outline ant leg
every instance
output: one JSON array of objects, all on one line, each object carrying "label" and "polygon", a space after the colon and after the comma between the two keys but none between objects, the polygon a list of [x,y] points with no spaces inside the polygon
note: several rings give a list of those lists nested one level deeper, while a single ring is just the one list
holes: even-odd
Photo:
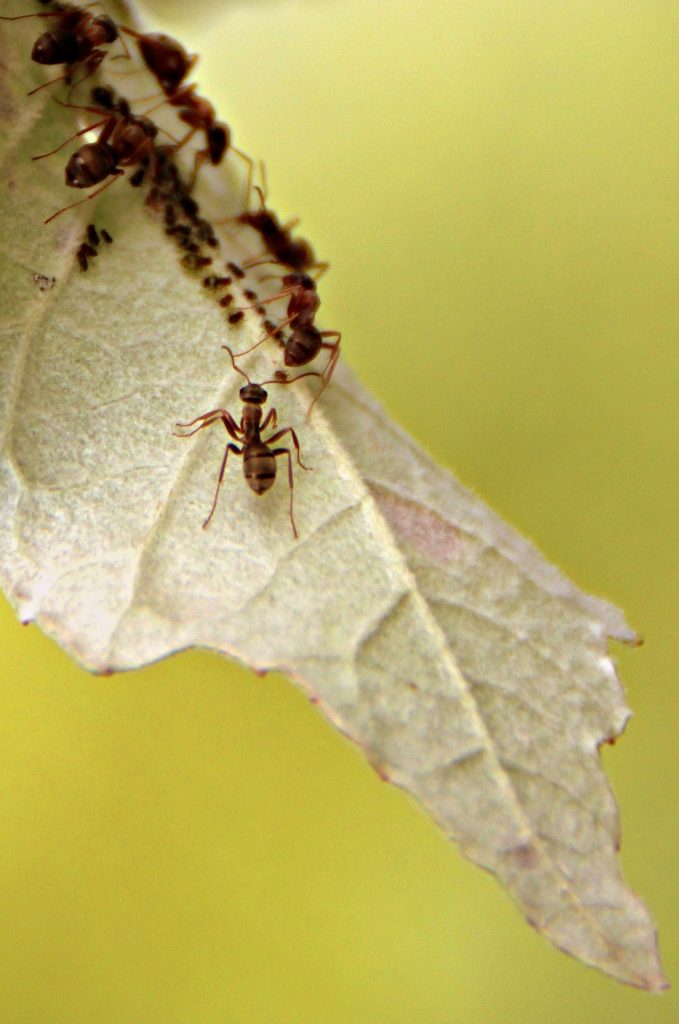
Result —
[{"label": "ant leg", "polygon": [[[39,160],[53,155],[58,152],[65,146],[74,139],[79,137],[107,122],[107,118],[106,118],[87,127],[75,133],[64,141],[64,142],[51,151],[32,157],[32,160]],[[83,108],[88,110],[93,108]],[[67,106],[67,104],[63,104],[62,105]]]},{"label": "ant leg", "polygon": [[315,276],[315,280],[318,281],[327,271],[330,267],[330,262],[322,262],[320,263],[315,263],[313,269],[316,271]]},{"label": "ant leg", "polygon": [[249,305],[237,307],[240,310],[256,309],[258,306],[265,305],[291,295],[298,289],[291,287],[265,299],[263,299]]},{"label": "ant leg", "polygon": [[260,426],[260,431],[263,431],[269,427],[273,429],[277,426],[277,412],[275,408],[271,408],[263,421]]},{"label": "ant leg", "polygon": [[290,499],[289,504],[289,512],[294,538],[298,540],[298,534],[295,523],[293,506],[294,484],[291,455],[288,448],[282,448],[274,449],[272,453],[275,457],[285,454],[288,456],[288,474]]},{"label": "ant leg", "polygon": [[71,69],[71,73],[82,64],[88,69],[81,79],[76,82],[72,82],[68,91],[67,96],[70,101],[71,93],[97,71],[100,65],[107,55],[106,51],[100,51],[96,50],[91,53],[89,57],[75,65]]},{"label": "ant leg", "polygon": [[59,210],[44,221],[46,225],[64,212],[95,198],[100,194],[122,175],[124,175],[124,170],[120,170],[112,172],[112,176],[101,188],[97,189],[92,193],[82,199],[71,204]]},{"label": "ant leg", "polygon": [[273,263],[279,263],[279,261],[272,256],[266,251],[266,250],[255,256],[242,261],[242,266],[247,269],[251,269],[257,266]]},{"label": "ant leg", "polygon": [[175,436],[182,437],[187,437],[191,436],[204,427],[209,425],[217,420],[221,420],[224,424],[225,428],[234,439],[238,440],[238,427],[235,421],[229,412],[224,409],[216,409],[204,414],[203,414],[188,422],[179,422],[175,424],[178,427],[186,428],[194,426],[197,422],[201,424],[197,428],[189,433],[183,434],[175,434]]},{"label": "ant leg", "polygon": [[224,345],[220,346],[229,353],[231,359],[232,365],[234,370],[244,377],[246,381],[250,384],[251,383],[250,379],[246,373],[237,365],[234,354],[229,346]]},{"label": "ant leg", "polygon": [[244,161],[247,166],[247,171],[245,195],[244,210],[247,211],[249,202],[249,197],[252,190],[252,186],[254,171],[254,160],[246,153],[235,146],[231,145],[230,150]]},{"label": "ant leg", "polygon": [[221,464],[220,471],[212,505],[210,512],[203,524],[203,530],[207,527],[215,512],[217,505],[221,486],[224,478],[229,451],[233,451],[237,455],[242,455],[242,450],[232,443],[228,443],[226,447],[223,459]]},{"label": "ant leg", "polygon": [[[239,358],[253,351],[261,345],[271,338],[275,338],[275,332],[268,332],[253,345],[247,349],[235,354]],[[291,318],[287,318],[279,323],[275,330],[277,332],[286,326],[291,322]],[[256,306],[251,307],[239,307],[242,308],[256,308]]]},{"label": "ant leg", "polygon": [[260,339],[254,344],[247,349],[237,353],[234,355],[239,358],[255,350],[267,340],[267,339],[273,335],[267,334],[262,338]]},{"label": "ant leg", "polygon": [[[208,151],[207,149],[197,151],[194,155],[194,164],[192,173],[186,187],[188,193],[192,193],[200,169],[208,157]],[[179,148],[179,145],[183,145],[183,141],[176,147]]]},{"label": "ant leg", "polygon": [[262,387],[266,384],[273,383],[284,385],[291,384],[305,377],[317,377],[322,379],[322,374],[316,371],[306,371],[291,378],[279,376],[267,381],[262,382]]},{"label": "ant leg", "polygon": [[[124,54],[118,54],[111,58],[112,60],[123,59],[130,59],[130,53],[129,51],[123,35],[119,32],[118,36],[118,40],[121,44],[124,50]],[[101,6],[103,7],[103,3]]]},{"label": "ant leg", "polygon": [[[197,418],[203,420],[200,425],[189,431],[182,433],[175,431],[173,432],[173,436],[183,438],[189,438],[205,427],[209,426],[221,419],[221,415],[215,415],[211,418],[209,418],[210,413]],[[175,426],[180,427],[189,427],[198,420],[194,420],[189,423],[176,423]]]},{"label": "ant leg", "polygon": [[197,132],[199,129],[196,127],[190,127],[189,131],[185,135],[177,144],[175,147],[175,152],[184,147]]},{"label": "ant leg", "polygon": [[40,12],[32,14],[19,16],[0,16],[0,20],[6,20],[10,21],[19,20],[24,20],[37,17],[39,18],[54,17],[62,16],[63,12],[61,11],[55,11],[51,12]]},{"label": "ant leg", "polygon": [[268,193],[268,178],[265,161],[263,160],[259,160],[260,168],[261,188],[256,186],[256,190],[258,193],[260,201],[260,210],[265,210],[266,200]]},{"label": "ant leg", "polygon": [[[299,466],[305,470],[311,471],[312,467],[309,467],[302,463],[300,453],[300,445],[294,428],[290,427],[286,427],[277,432],[269,438],[267,439],[266,444],[270,445],[280,439],[286,434],[290,434],[295,447]],[[281,449],[286,451],[288,449]]]},{"label": "ant leg", "polygon": [[27,93],[26,96],[31,96],[43,89],[62,81],[67,80],[70,74],[71,69],[69,66],[68,70],[61,75],[55,78],[43,83]]},{"label": "ant leg", "polygon": [[322,377],[325,387],[329,384],[339,356],[341,337],[341,333],[336,331],[325,331],[320,333],[322,337],[335,337],[336,341],[332,344],[323,342],[321,347],[331,349],[332,353]]},{"label": "ant leg", "polygon": [[330,382],[340,355],[340,348],[341,334],[338,332],[322,332],[323,335],[328,336],[333,334],[337,335],[337,341],[333,344],[323,343],[322,347],[331,349],[331,355],[321,377],[322,385],[312,401],[307,412],[307,421],[311,418],[312,411],[315,405]]}]

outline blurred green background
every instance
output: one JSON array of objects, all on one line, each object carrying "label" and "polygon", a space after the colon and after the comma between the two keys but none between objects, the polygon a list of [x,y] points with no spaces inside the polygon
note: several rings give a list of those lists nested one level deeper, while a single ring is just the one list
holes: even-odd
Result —
[{"label": "blurred green background", "polygon": [[[283,215],[303,215],[303,232],[334,266],[323,282],[323,325],[343,329],[343,355],[399,422],[584,587],[623,606],[647,643],[639,650],[614,650],[635,714],[621,743],[602,752],[624,815],[623,863],[630,885],[648,901],[660,929],[661,950],[669,979],[679,982],[677,741],[677,433],[679,429],[676,274],[679,260],[676,190],[679,9],[674,1],[380,0],[246,0],[227,4],[158,4],[151,25],[179,36],[202,55],[196,78],[233,128],[237,144],[268,163],[271,205]],[[208,653],[188,653],[136,674],[89,678],[33,627],[22,629],[3,602],[0,740],[0,1019],[8,1024],[501,1024],[667,1023],[679,1019],[679,997],[628,990],[558,953],[527,927],[496,882],[462,860],[407,797],[382,783],[285,679],[256,677]]]}]

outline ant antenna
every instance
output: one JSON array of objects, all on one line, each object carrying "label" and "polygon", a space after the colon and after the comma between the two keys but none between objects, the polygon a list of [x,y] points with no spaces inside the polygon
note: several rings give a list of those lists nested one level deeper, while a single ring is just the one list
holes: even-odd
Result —
[{"label": "ant antenna", "polygon": [[308,371],[291,378],[286,377],[284,378],[280,375],[262,382],[262,386],[273,383],[286,385],[291,384],[305,377],[315,377],[322,378],[322,374],[315,371]]},{"label": "ant antenna", "polygon": [[243,376],[246,380],[248,384],[251,384],[251,381],[248,375],[237,364],[235,360],[234,354],[230,347],[226,345],[223,345],[222,348],[228,352],[234,369]]}]

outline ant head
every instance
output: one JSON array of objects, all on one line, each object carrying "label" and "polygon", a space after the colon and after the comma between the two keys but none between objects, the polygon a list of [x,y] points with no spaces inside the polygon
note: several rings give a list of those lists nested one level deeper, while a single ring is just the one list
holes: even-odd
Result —
[{"label": "ant head", "polygon": [[262,405],[267,401],[268,395],[266,391],[261,385],[254,383],[249,383],[240,389],[239,396],[244,403],[258,405]]}]

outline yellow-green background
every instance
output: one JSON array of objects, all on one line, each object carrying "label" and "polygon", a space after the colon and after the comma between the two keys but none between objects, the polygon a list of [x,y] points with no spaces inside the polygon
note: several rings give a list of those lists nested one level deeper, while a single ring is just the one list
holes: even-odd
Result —
[{"label": "yellow-green background", "polygon": [[[677,433],[679,429],[676,276],[679,260],[676,195],[679,10],[674,0],[418,0],[253,0],[200,6],[163,25],[201,52],[198,80],[233,127],[237,144],[268,161],[272,205],[285,216],[300,213],[304,231],[334,266],[322,285],[324,325],[344,330],[343,354],[393,415],[435,455],[527,534],[580,585],[621,604],[647,641],[642,650],[615,650],[635,715],[622,742],[603,754],[624,814],[623,864],[630,884],[648,900],[659,926],[666,970],[679,983],[677,740]],[[463,861],[407,797],[382,783],[283,678],[260,679],[207,653],[189,653],[139,673],[105,679],[88,677],[33,627],[23,630],[3,604],[0,739],[0,1020],[5,1024],[521,1024],[669,1022],[679,1020],[679,999],[628,990],[561,955],[528,928],[495,881]]]}]

